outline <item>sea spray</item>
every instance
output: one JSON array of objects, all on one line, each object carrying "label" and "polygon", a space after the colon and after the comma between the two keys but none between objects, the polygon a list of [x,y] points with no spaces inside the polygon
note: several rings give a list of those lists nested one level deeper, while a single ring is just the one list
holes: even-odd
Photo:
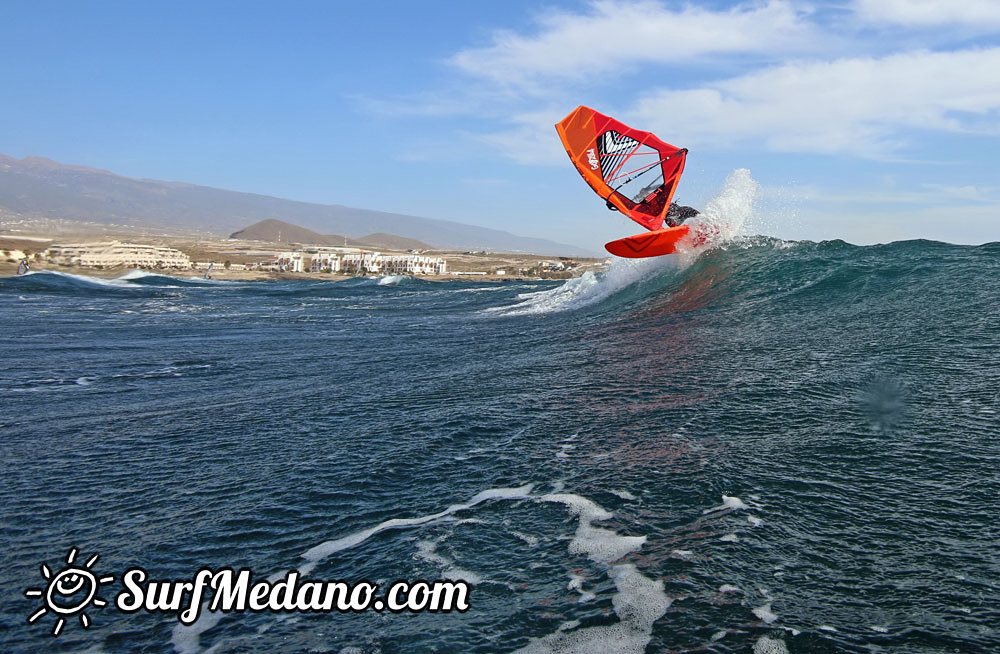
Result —
[{"label": "sea spray", "polygon": [[[688,268],[705,248],[679,248],[677,256],[665,256],[637,259],[613,258],[608,269],[598,275],[588,272],[577,278],[571,279],[554,288],[518,296],[521,302],[509,307],[500,307],[488,310],[510,316],[546,313],[576,309],[597,303],[625,289],[659,277],[669,271],[680,272]],[[708,202],[700,215],[690,220],[689,224],[703,227],[710,236],[709,246],[717,246],[743,236],[745,228],[752,216],[759,185],[751,176],[748,169],[742,168],[731,172],[719,194]]]},{"label": "sea spray", "polygon": [[753,179],[749,170],[745,168],[735,169],[728,177],[724,185],[717,195],[707,202],[700,215],[688,221],[688,225],[705,227],[708,232],[718,234],[711,239],[711,245],[720,245],[746,236],[746,230],[753,218],[760,185]]}]

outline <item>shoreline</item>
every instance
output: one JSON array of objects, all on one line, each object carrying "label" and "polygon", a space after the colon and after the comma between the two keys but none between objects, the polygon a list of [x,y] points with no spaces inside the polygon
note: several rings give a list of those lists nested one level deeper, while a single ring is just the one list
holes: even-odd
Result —
[{"label": "shoreline", "polygon": [[[117,279],[131,272],[137,271],[189,280],[202,278],[202,271],[196,270],[166,269],[147,269],[130,267],[96,268],[77,266],[62,266],[39,263],[31,266],[31,272],[53,272],[84,275],[102,279]],[[359,276],[317,272],[277,272],[253,270],[226,270],[221,268],[213,270],[209,279],[217,281],[270,281],[313,280],[326,281],[334,283],[356,278]],[[578,276],[551,278],[504,275],[426,275],[406,274],[401,276],[436,282],[473,281],[489,282],[560,281]],[[0,277],[16,277],[18,263],[0,262]],[[378,279],[393,275],[368,275],[363,277]]]},{"label": "shoreline", "polygon": [[[220,280],[262,281],[305,279],[335,282],[353,278],[353,274],[317,272],[281,272],[257,269],[225,269],[225,262],[240,266],[255,265],[264,260],[276,258],[280,253],[296,246],[291,244],[190,238],[133,239],[136,246],[169,247],[183,253],[192,263],[199,262],[201,268],[189,267],[138,268],[122,265],[96,267],[58,262],[58,258],[32,259],[36,254],[45,251],[51,239],[0,234],[0,247],[4,256],[0,261],[0,276],[15,276],[19,257],[27,254],[33,272],[48,271],[87,275],[104,279],[114,279],[136,269],[179,278],[198,278],[204,274],[206,262],[215,261],[210,278]],[[607,264],[607,259],[551,257],[526,253],[464,252],[441,250],[427,250],[424,255],[445,259],[448,271],[444,274],[403,274],[428,281],[510,281],[563,280],[581,276],[588,270],[602,270]],[[385,251],[387,255],[409,256],[405,254]],[[384,277],[387,273],[368,276]]]}]

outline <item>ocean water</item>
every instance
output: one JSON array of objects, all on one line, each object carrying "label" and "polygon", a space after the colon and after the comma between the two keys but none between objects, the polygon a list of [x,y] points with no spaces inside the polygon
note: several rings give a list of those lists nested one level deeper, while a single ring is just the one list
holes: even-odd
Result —
[{"label": "ocean water", "polygon": [[[682,652],[992,652],[1000,647],[1000,243],[971,247],[916,240],[869,247],[740,236],[752,205],[752,186],[738,174],[705,213],[723,232],[713,248],[650,261],[615,261],[607,272],[564,282],[436,283],[401,277],[343,281],[215,282],[133,273],[113,281],[47,272],[0,280],[3,321],[0,438],[0,650],[122,652]],[[471,584],[466,613],[208,613],[186,628],[170,613],[123,613],[113,605],[113,584],[99,593],[110,605],[88,608],[89,629],[70,619],[56,638],[52,611],[28,623],[42,603],[23,591],[46,584],[39,565],[58,570],[73,546],[101,573],[115,575],[139,565],[154,579],[190,579],[199,568],[248,567],[261,579],[297,570],[315,579],[357,581],[461,579]]]}]

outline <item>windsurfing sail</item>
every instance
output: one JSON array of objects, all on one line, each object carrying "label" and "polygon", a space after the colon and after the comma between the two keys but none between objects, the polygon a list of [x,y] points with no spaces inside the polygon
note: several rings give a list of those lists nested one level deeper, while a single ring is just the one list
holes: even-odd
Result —
[{"label": "windsurfing sail", "polygon": [[28,263],[26,258],[23,258],[20,262],[16,275],[19,276],[26,275],[30,270],[30,266]]},{"label": "windsurfing sail", "polygon": [[662,226],[677,184],[683,172],[687,150],[666,143],[651,133],[634,129],[615,119],[581,105],[555,126],[571,160],[583,178],[608,205],[650,230],[659,230]]},{"label": "windsurfing sail", "polygon": [[210,274],[214,266],[214,262],[210,262],[209,265],[204,274],[203,279],[207,280],[210,279]]}]

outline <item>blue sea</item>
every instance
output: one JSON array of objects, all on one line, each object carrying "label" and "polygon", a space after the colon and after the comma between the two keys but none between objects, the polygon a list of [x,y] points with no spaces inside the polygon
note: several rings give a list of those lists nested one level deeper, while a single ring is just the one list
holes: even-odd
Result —
[{"label": "blue sea", "polygon": [[[838,241],[814,243],[735,235],[700,251],[643,261],[615,260],[605,272],[562,282],[434,282],[405,277],[318,281],[207,281],[133,272],[113,281],[49,271],[0,280],[0,313],[3,317],[0,441],[0,651],[174,652],[500,653],[515,652],[996,652],[1000,643],[1000,243],[967,247],[920,240],[861,247]],[[186,627],[171,613],[123,613],[113,604],[122,572],[137,565],[158,581],[189,579],[201,568],[250,568],[260,580],[298,570],[309,578],[387,584],[397,580],[462,580],[469,584],[469,610],[459,613],[208,613]],[[65,565],[73,547],[95,572],[116,577],[98,592],[108,605],[86,607],[87,628],[73,615],[55,637],[56,611],[36,615],[45,598],[24,595]]]}]

